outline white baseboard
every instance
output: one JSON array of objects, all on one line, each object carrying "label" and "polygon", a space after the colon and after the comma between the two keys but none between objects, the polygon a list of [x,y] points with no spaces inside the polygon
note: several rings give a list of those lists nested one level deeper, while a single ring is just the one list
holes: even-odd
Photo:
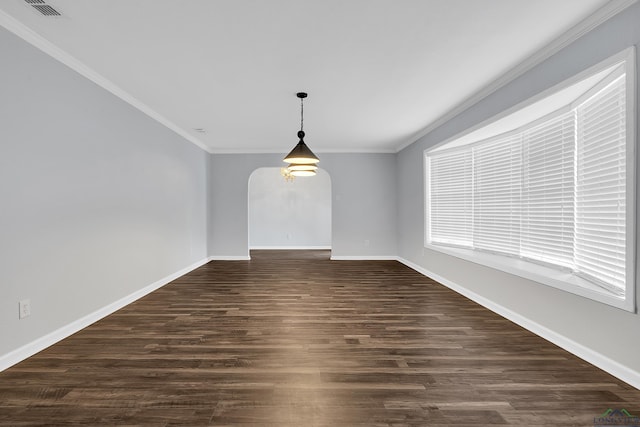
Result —
[{"label": "white baseboard", "polygon": [[133,302],[197,268],[207,263],[207,258],[190,265],[149,285],[95,311],[29,343],[0,357],[0,372],[18,363],[77,332]]},{"label": "white baseboard", "polygon": [[218,256],[212,256],[208,257],[207,261],[235,261],[246,260],[250,260],[250,256],[230,256],[220,255]]},{"label": "white baseboard", "polygon": [[330,259],[333,260],[398,260],[398,256],[384,255],[373,255],[351,256],[334,256],[332,255]]},{"label": "white baseboard", "polygon": [[634,387],[640,389],[640,373],[595,351],[535,322],[468,289],[420,266],[401,257],[396,257],[398,261],[420,273],[433,279],[447,287],[507,319],[592,364]]},{"label": "white baseboard", "polygon": [[[547,340],[607,372],[632,386],[640,389],[640,373],[535,322],[449,280],[418,265],[403,258],[395,256],[332,256],[331,260],[396,260],[418,272],[433,279],[447,287]],[[197,262],[177,272],[163,278],[137,291],[56,330],[0,357],[0,371],[4,370],[73,334],[167,284],[179,277],[205,264],[211,260],[248,260],[249,257],[230,256],[218,257],[213,256]]]},{"label": "white baseboard", "polygon": [[330,250],[332,246],[251,246],[249,250]]}]

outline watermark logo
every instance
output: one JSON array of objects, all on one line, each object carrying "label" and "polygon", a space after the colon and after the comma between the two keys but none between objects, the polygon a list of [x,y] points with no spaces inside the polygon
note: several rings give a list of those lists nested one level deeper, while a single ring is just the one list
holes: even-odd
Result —
[{"label": "watermark logo", "polygon": [[609,408],[602,414],[594,418],[594,427],[615,426],[640,427],[640,417],[631,414],[625,409],[613,409]]}]

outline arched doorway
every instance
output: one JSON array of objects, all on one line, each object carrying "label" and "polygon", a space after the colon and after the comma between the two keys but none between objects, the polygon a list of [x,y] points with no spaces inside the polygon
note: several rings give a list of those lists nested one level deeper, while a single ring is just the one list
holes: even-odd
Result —
[{"label": "arched doorway", "polygon": [[292,181],[286,181],[276,166],[256,169],[249,178],[248,204],[249,214],[249,249],[331,249],[331,178],[325,170],[319,169],[315,177],[297,177]]}]

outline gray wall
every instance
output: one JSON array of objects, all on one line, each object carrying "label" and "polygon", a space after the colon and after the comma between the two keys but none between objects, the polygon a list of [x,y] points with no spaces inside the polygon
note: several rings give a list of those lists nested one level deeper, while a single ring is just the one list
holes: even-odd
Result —
[{"label": "gray wall", "polygon": [[[396,254],[396,163],[395,154],[325,154],[319,154],[321,168],[328,172],[332,185],[332,256],[339,257],[360,257],[392,256]],[[283,165],[282,159],[286,153],[278,154],[214,154],[210,156],[209,197],[211,201],[209,215],[209,255],[215,258],[248,257],[248,183],[251,172],[262,167],[278,167]]]},{"label": "gray wall", "polygon": [[[0,28],[0,201],[0,357],[197,262],[206,258],[206,172],[208,154],[127,104],[5,30]],[[18,320],[18,300],[31,299],[32,316]]]},{"label": "gray wall", "polygon": [[[280,167],[283,154],[206,154],[150,118],[4,30],[0,28],[0,201],[0,357],[207,257],[248,257],[248,183],[251,173],[259,167]],[[423,248],[424,223],[423,150],[452,136],[640,41],[640,4],[636,4],[558,54],[448,122],[397,154],[321,154],[321,167],[329,173],[332,183],[332,254],[336,257],[400,256],[565,337],[640,373],[640,316]],[[18,321],[18,301],[30,297],[33,315]]]},{"label": "gray wall", "polygon": [[511,275],[440,253],[423,249],[424,219],[423,150],[449,138],[548,88],[628,47],[640,43],[640,3],[636,4],[587,34],[557,54],[430,133],[398,154],[399,248],[400,256],[509,310],[608,358],[636,372],[640,372],[640,316]]},{"label": "gray wall", "polygon": [[319,168],[315,177],[296,177],[286,181],[277,167],[258,169],[251,174],[249,182],[249,238],[250,248],[314,248],[331,246],[331,181],[327,172]]}]

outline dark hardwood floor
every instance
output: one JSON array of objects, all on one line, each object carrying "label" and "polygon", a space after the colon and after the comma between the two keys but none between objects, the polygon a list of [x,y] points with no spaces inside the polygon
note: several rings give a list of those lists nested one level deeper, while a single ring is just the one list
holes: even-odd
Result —
[{"label": "dark hardwood floor", "polygon": [[492,424],[538,426],[594,426],[594,418],[612,407],[640,415],[640,391],[628,385],[395,261],[330,261],[328,251],[256,251],[250,261],[213,261],[23,362],[0,373],[0,426],[66,425],[233,426],[480,426]]}]

